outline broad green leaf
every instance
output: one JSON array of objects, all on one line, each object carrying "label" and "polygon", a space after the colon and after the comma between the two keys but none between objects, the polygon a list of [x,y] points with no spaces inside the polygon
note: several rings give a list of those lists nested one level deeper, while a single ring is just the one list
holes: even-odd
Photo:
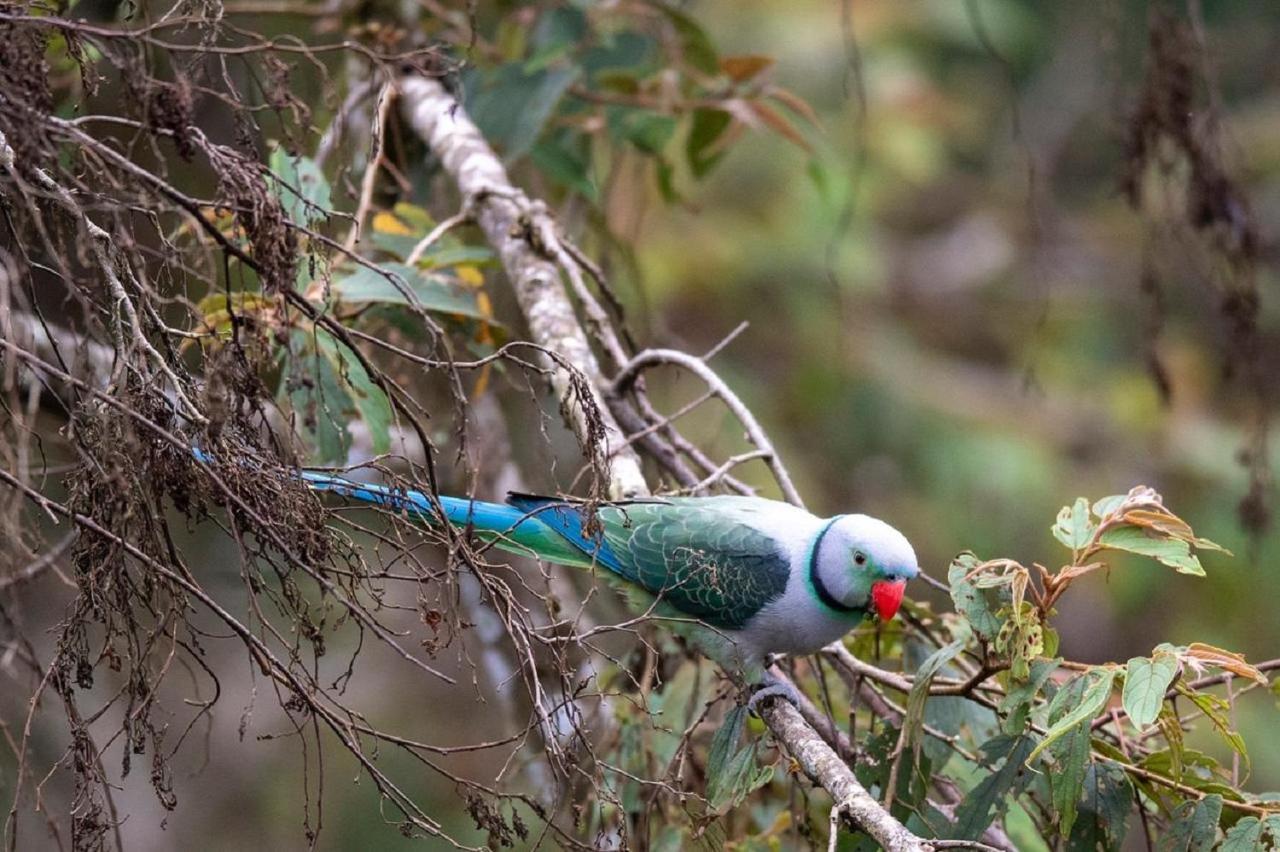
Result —
[{"label": "broad green leaf", "polygon": [[555,67],[528,72],[520,63],[509,63],[487,73],[471,72],[464,75],[464,84],[468,94],[466,109],[486,138],[500,148],[506,161],[511,162],[526,154],[538,139],[561,98],[580,75],[576,67]]},{"label": "broad green leaf", "polygon": [[1124,708],[1134,725],[1141,730],[1154,723],[1159,714],[1166,692],[1179,670],[1177,655],[1171,650],[1157,650],[1151,658],[1139,657],[1131,658],[1127,664],[1122,695]]},{"label": "broad green leaf", "polygon": [[1000,705],[1001,712],[1006,715],[1004,727],[1008,733],[1021,733],[1027,722],[1036,697],[1054,672],[1063,661],[1059,658],[1049,660],[1036,660],[1031,665],[1028,679],[1023,682],[1011,682],[1006,694]]},{"label": "broad green leaf", "polygon": [[[1048,749],[1055,763],[1054,771],[1048,775],[1054,806],[1059,815],[1061,835],[1069,836],[1075,819],[1084,781],[1085,770],[1089,761],[1091,738],[1091,720],[1082,718]],[[1056,724],[1069,709],[1078,705],[1083,701],[1086,685],[1085,678],[1076,678],[1063,687],[1053,703],[1055,712],[1050,712],[1049,721],[1051,725]]]},{"label": "broad green leaf", "polygon": [[609,129],[614,138],[627,141],[640,151],[651,156],[661,155],[667,144],[674,135],[677,125],[676,119],[670,116],[619,109],[614,109],[609,111]]},{"label": "broad green leaf", "polygon": [[278,147],[271,153],[270,168],[276,178],[271,181],[275,193],[280,200],[285,215],[293,222],[304,225],[313,224],[326,218],[332,204],[329,183],[313,160],[306,157],[295,157]]},{"label": "broad green leaf", "polygon": [[312,449],[311,460],[323,464],[337,464],[345,462],[352,441],[348,426],[354,414],[354,406],[343,382],[330,359],[318,353],[314,344],[315,338],[298,329],[293,334],[293,353],[287,364],[287,374],[282,388],[296,417],[296,426]]},{"label": "broad green leaf", "polygon": [[530,153],[531,159],[540,172],[559,184],[578,193],[592,202],[597,201],[599,196],[598,190],[589,173],[590,163],[588,159],[579,156],[567,146],[551,140],[546,140],[534,146]]},{"label": "broad green leaf", "polygon": [[347,394],[370,431],[373,449],[376,454],[387,453],[390,448],[389,430],[392,417],[391,404],[383,390],[374,383],[362,363],[347,346],[323,330],[317,330],[317,340],[321,353],[330,361],[340,378],[345,382]]},{"label": "broad green leaf", "polygon": [[722,158],[725,152],[724,146],[716,144],[732,121],[731,115],[726,111],[714,109],[696,109],[693,114],[691,126],[686,143],[686,156],[693,176],[700,179],[710,172]]},{"label": "broad green leaf", "polygon": [[998,814],[1002,813],[1009,803],[1023,791],[1030,782],[1033,773],[1026,767],[1033,741],[1025,736],[1014,737],[1000,734],[982,746],[983,755],[993,762],[1003,756],[1004,761],[1000,768],[985,777],[957,807],[955,824],[951,830],[955,838],[977,840]]},{"label": "broad green leaf", "polygon": [[658,8],[671,22],[679,38],[681,50],[684,60],[692,67],[708,75],[717,75],[720,71],[717,53],[705,31],[694,19],[670,5],[658,4]]},{"label": "broad green leaf", "polygon": [[1089,504],[1086,498],[1080,497],[1070,506],[1063,507],[1051,529],[1054,536],[1062,543],[1073,551],[1077,551],[1087,545],[1096,530],[1096,526],[1090,518]]},{"label": "broad green leaf", "polygon": [[1184,802],[1173,813],[1173,819],[1166,834],[1160,840],[1157,847],[1160,852],[1211,852],[1216,839],[1217,828],[1222,808],[1222,797],[1218,795],[1209,795],[1200,800]]},{"label": "broad green leaf", "polygon": [[1209,754],[1193,749],[1182,748],[1176,751],[1172,749],[1163,749],[1153,752],[1142,759],[1139,764],[1143,768],[1178,780],[1186,766],[1205,770],[1205,774],[1211,774],[1219,769],[1219,762]]},{"label": "broad green leaf", "polygon": [[906,731],[905,742],[914,744],[918,750],[919,737],[924,718],[925,705],[932,680],[943,667],[950,662],[963,651],[965,644],[963,640],[956,640],[942,647],[929,656],[920,666],[916,672],[911,691],[908,696],[903,724]]},{"label": "broad green leaf", "polygon": [[1177,687],[1178,693],[1187,698],[1200,709],[1226,743],[1243,758],[1247,767],[1250,761],[1245,741],[1241,735],[1232,728],[1229,716],[1229,706],[1225,699],[1209,693],[1193,691],[1180,682]]},{"label": "broad green leaf", "polygon": [[1205,572],[1198,558],[1192,551],[1189,543],[1181,539],[1155,536],[1148,533],[1145,529],[1129,525],[1112,528],[1103,533],[1099,541],[1104,546],[1150,557],[1182,573],[1205,577]]},{"label": "broad green leaf", "polygon": [[[1262,848],[1263,823],[1256,817],[1249,816],[1241,819],[1227,832],[1223,841],[1219,848],[1219,852],[1253,852]],[[1279,841],[1280,838],[1272,838]]]},{"label": "broad green leaf", "polygon": [[532,39],[535,46],[535,52],[524,65],[526,72],[538,71],[560,58],[570,53],[576,45],[583,39],[587,29],[586,16],[582,11],[572,6],[561,6],[550,9],[539,17]]},{"label": "broad green leaf", "polygon": [[737,746],[748,714],[747,707],[735,707],[727,716],[713,738],[708,757],[706,796],[715,811],[727,805],[736,806],[749,793],[768,781],[772,776],[772,766],[756,768],[756,749],[753,742],[740,749]]},{"label": "broad green leaf", "polygon": [[1117,764],[1108,760],[1097,760],[1087,764],[1082,785],[1083,795],[1079,803],[1079,812],[1067,844],[1068,852],[1095,852],[1100,847],[1106,849],[1120,849],[1127,831],[1127,821],[1133,805],[1133,787],[1125,771]]},{"label": "broad green leaf", "polygon": [[523,105],[514,131],[509,140],[504,157],[510,162],[526,154],[537,140],[560,99],[579,75],[577,68],[553,68],[545,72]]},{"label": "broad green leaf", "polygon": [[445,268],[463,264],[484,265],[494,262],[495,256],[491,250],[483,246],[449,246],[445,245],[434,248],[425,253],[419,261],[419,265],[429,269]]},{"label": "broad green leaf", "polygon": [[728,713],[712,739],[707,762],[707,798],[717,807],[724,803],[726,793],[731,787],[732,779],[730,769],[733,759],[738,753],[737,745],[746,720],[747,710],[746,706],[736,706]]},{"label": "broad green leaf", "polygon": [[1113,495],[1099,499],[1093,504],[1092,509],[1093,514],[1100,520],[1115,512],[1125,501],[1128,495]]},{"label": "broad green leaf", "polygon": [[655,59],[659,52],[656,41],[650,35],[628,30],[597,35],[600,42],[585,52],[580,61],[580,66],[590,74],[599,85],[606,86],[605,77],[624,71],[633,79],[648,76],[655,69]]},{"label": "broad green leaf", "polygon": [[335,276],[331,289],[336,298],[349,302],[369,302],[414,305],[433,312],[459,315],[488,320],[479,308],[472,293],[465,288],[454,285],[444,276],[421,271],[399,263],[384,263],[376,269],[362,266],[346,275]]},{"label": "broad green leaf", "polygon": [[[1085,688],[1079,703],[1062,714],[1058,721],[1051,726],[1043,739],[1033,751],[1029,759],[1032,759],[1082,721],[1091,720],[1106,706],[1117,672],[1116,668],[1102,667],[1081,675],[1079,679],[1088,679],[1088,684]],[[1068,691],[1064,687],[1055,698],[1050,707],[1050,717],[1064,704]]]},{"label": "broad green leaf", "polygon": [[1001,630],[1001,623],[994,613],[984,591],[976,586],[973,581],[966,579],[967,575],[982,562],[973,554],[966,551],[955,558],[948,569],[948,579],[951,589],[951,596],[957,611],[969,622],[975,634],[988,642],[993,642]]}]

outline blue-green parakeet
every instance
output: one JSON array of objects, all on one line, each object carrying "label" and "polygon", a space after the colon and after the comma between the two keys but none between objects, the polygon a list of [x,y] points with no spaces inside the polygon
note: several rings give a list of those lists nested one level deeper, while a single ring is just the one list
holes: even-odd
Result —
[{"label": "blue-green parakeet", "polygon": [[[597,524],[589,526],[584,506],[555,498],[510,494],[506,505],[448,497],[439,498],[446,519],[459,527],[470,527],[480,539],[506,551],[562,565],[596,569],[624,588],[634,608],[672,619],[670,625],[746,685],[763,683],[769,655],[812,653],[842,636],[869,615],[891,620],[900,606],[906,582],[918,573],[917,557],[907,539],[890,525],[866,515],[852,514],[823,519],[789,504],[756,497],[731,496],[654,498],[597,506]],[[433,503],[422,493],[357,482],[324,473],[304,472],[299,475],[314,489],[413,513],[428,523],[438,523]]]}]

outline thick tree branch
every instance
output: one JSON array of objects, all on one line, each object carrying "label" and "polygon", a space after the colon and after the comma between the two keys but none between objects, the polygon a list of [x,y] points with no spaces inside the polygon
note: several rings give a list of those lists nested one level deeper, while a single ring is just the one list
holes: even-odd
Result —
[{"label": "thick tree branch", "polygon": [[[591,382],[590,390],[604,423],[610,494],[617,498],[648,494],[637,454],[632,451],[602,399],[606,381],[560,278],[560,268],[551,260],[559,254],[558,247],[541,245],[551,231],[544,205],[529,200],[511,184],[503,166],[455,98],[435,80],[411,74],[400,81],[402,108],[409,122],[456,183],[469,210],[500,257],[513,286],[535,342],[558,353]],[[889,851],[926,850],[930,847],[884,809],[858,781],[849,767],[794,706],[776,699],[763,703],[763,717],[775,737],[812,780],[829,792],[837,809]],[[584,443],[593,437],[582,405],[569,405],[576,390],[569,371],[553,363],[552,384],[565,405],[566,415]]]},{"label": "thick tree branch", "polygon": [[625,438],[604,402],[600,389],[604,385],[599,365],[561,281],[553,247],[544,245],[548,215],[542,206],[532,203],[514,187],[500,161],[457,101],[434,79],[411,74],[400,81],[403,114],[458,186],[465,203],[498,255],[513,286],[533,341],[563,355],[590,383],[591,406],[599,415],[595,423],[584,400],[574,399],[580,389],[567,369],[550,362],[551,382],[580,440],[587,444],[598,441],[608,469],[610,496],[616,500],[648,493],[637,454],[626,445]]}]

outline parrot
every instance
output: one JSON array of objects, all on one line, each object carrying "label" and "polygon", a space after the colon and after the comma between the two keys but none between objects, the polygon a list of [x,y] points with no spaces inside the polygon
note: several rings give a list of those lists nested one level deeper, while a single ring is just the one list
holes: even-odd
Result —
[{"label": "parrot", "polygon": [[755,690],[749,705],[774,694],[798,703],[794,688],[766,671],[774,655],[815,653],[868,618],[893,619],[901,604],[906,584],[920,572],[915,552],[905,536],[884,521],[859,513],[820,518],[792,504],[760,497],[732,495],[651,497],[594,505],[551,497],[510,492],[504,504],[441,495],[437,505],[422,492],[360,482],[329,473],[299,470],[295,473],[313,490],[408,513],[429,526],[447,522],[504,551],[559,565],[597,571],[622,589],[634,610],[658,616],[744,687]]}]

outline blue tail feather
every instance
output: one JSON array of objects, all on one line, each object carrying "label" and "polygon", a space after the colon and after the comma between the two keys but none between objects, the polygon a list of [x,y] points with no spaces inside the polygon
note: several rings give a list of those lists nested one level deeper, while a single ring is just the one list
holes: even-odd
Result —
[{"label": "blue tail feather", "polygon": [[[379,484],[363,483],[332,475],[301,470],[298,475],[315,490],[332,492],[356,500],[397,510],[403,510],[417,515],[429,523],[436,522],[436,511],[428,497],[420,491],[394,488]],[[440,495],[439,502],[445,516],[450,523],[461,526],[469,525],[480,531],[511,533],[526,516],[524,512],[514,507],[482,501]]]},{"label": "blue tail feather", "polygon": [[[458,527],[469,527],[500,548],[523,555],[569,565],[593,565],[598,562],[611,570],[618,571],[617,559],[602,538],[590,542],[584,534],[581,515],[576,509],[551,498],[532,498],[525,495],[511,495],[514,506],[443,495],[437,499],[446,521]],[[357,481],[333,474],[299,470],[295,475],[315,491],[329,492],[365,503],[411,514],[427,524],[440,524],[435,504],[421,491]],[[192,453],[197,460],[210,465],[214,460],[200,448],[192,447]]]}]

